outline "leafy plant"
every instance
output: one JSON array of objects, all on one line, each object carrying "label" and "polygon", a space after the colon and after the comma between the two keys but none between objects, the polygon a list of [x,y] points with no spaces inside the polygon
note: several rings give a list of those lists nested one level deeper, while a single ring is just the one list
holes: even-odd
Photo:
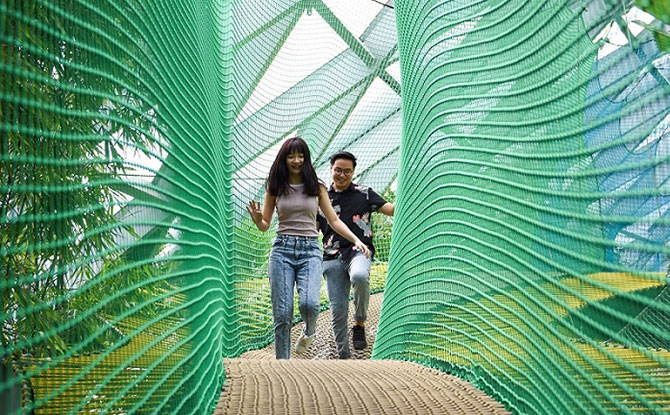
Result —
[{"label": "leafy plant", "polygon": [[[372,215],[373,237],[373,242],[376,248],[375,259],[376,262],[388,262],[390,248],[392,227],[393,223],[393,218],[387,216],[382,214],[377,213]],[[388,202],[395,203],[396,194],[388,187],[382,194],[382,197]]]},{"label": "leafy plant", "polygon": [[[664,51],[670,51],[670,3],[666,0],[636,0],[635,4],[643,10],[657,18],[661,24],[653,25],[648,25],[641,22],[635,22],[644,26],[648,29],[654,32],[654,36],[660,49]],[[666,27],[662,27],[664,23]]]},{"label": "leafy plant", "polygon": [[[50,330],[61,325],[88,301],[96,301],[90,293],[75,299],[72,294],[98,273],[118,260],[119,253],[101,257],[99,253],[116,244],[115,240],[123,230],[133,231],[115,219],[115,212],[127,197],[114,183],[122,183],[128,170],[123,162],[122,141],[138,149],[151,146],[153,139],[146,134],[154,125],[151,107],[139,96],[146,94],[134,75],[139,69],[131,56],[138,49],[129,44],[124,52],[111,40],[128,36],[109,24],[109,17],[76,2],[59,1],[48,3],[30,2],[14,3],[17,9],[2,15],[0,58],[10,69],[0,69],[0,84],[4,86],[0,105],[0,119],[4,130],[0,137],[0,283],[1,343],[4,349],[40,356],[47,356],[66,351],[67,343],[63,334],[48,334]],[[92,33],[90,27],[104,27],[109,37]],[[118,281],[110,281],[111,285],[101,286],[98,294],[108,293]],[[100,324],[91,322],[90,326],[77,327],[83,332],[90,331]],[[119,56],[118,62],[111,62],[103,56]],[[16,350],[17,345],[30,344],[30,349]],[[89,25],[82,25],[69,16],[85,20]],[[42,337],[39,342],[29,340],[40,333]],[[68,13],[57,13],[59,7]]]}]

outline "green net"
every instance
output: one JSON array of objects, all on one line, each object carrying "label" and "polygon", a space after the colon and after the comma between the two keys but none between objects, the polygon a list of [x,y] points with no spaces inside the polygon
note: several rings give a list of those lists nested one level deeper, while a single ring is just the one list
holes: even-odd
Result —
[{"label": "green net", "polygon": [[307,139],[319,178],[329,182],[329,155],[345,148],[359,158],[355,179],[397,203],[396,218],[372,217],[378,256],[372,270],[372,290],[383,289],[387,260],[390,270],[374,357],[414,360],[467,378],[516,413],[661,413],[670,411],[670,292],[668,288],[668,203],[670,102],[667,4],[641,1],[637,10],[632,2],[408,1],[397,4],[367,0],[120,0],[3,0],[0,4],[0,322],[0,407],[4,413],[210,414],[225,381],[223,359],[270,343],[273,335],[266,262],[274,231],[259,233],[243,208],[250,199],[261,200],[265,178],[281,141],[295,134]]},{"label": "green net", "polygon": [[3,413],[65,414],[70,413],[207,413],[213,406],[223,381],[222,354],[235,348],[232,301],[232,269],[225,265],[231,257],[232,211],[224,201],[231,199],[231,143],[226,139],[232,122],[226,90],[232,36],[228,33],[229,5],[212,2],[108,1],[3,1],[0,6],[1,158],[1,297],[2,344],[0,348]]},{"label": "green net", "polygon": [[651,29],[660,23],[624,2],[410,1],[396,4],[403,86],[403,138],[396,214],[387,286],[374,357],[415,360],[456,374],[476,384],[516,413],[668,413],[670,409],[670,304],[668,300],[669,191],[670,61]]},{"label": "green net", "polygon": [[[2,413],[68,414],[73,413],[201,414],[211,412],[224,382],[223,359],[272,341],[271,309],[267,279],[267,257],[273,232],[259,233],[243,208],[249,199],[260,199],[271,160],[283,138],[299,133],[309,141],[320,176],[327,181],[328,155],[346,147],[360,157],[357,180],[384,192],[396,179],[399,148],[400,102],[393,9],[371,2],[362,16],[350,3],[302,1],[270,3],[258,1],[153,1],[15,0],[0,3],[1,104],[0,272],[2,343],[0,347],[0,388]],[[388,258],[391,222],[380,221],[380,248]],[[373,267],[373,291],[382,289],[386,266],[381,262]],[[395,64],[395,79],[386,69]]]}]

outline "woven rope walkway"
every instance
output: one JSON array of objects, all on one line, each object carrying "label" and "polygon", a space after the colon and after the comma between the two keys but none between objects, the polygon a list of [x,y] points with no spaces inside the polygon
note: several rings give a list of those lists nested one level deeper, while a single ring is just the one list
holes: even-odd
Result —
[{"label": "woven rope walkway", "polygon": [[[410,362],[383,360],[369,360],[381,307],[382,293],[371,297],[366,331],[369,348],[358,352],[351,347],[353,354],[351,361],[332,360],[336,358],[329,311],[321,313],[318,322],[317,336],[309,351],[300,356],[292,353],[291,360],[275,360],[273,346],[243,354],[240,358],[225,360],[226,383],[214,414],[339,414],[508,414],[502,406],[466,382],[432,369]],[[302,323],[292,329],[293,345],[302,328]]]}]

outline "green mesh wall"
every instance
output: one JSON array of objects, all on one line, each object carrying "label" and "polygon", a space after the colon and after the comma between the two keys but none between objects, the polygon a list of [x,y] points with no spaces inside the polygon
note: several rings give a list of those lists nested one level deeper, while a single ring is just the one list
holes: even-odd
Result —
[{"label": "green mesh wall", "polygon": [[26,413],[45,414],[92,413],[208,413],[218,397],[224,376],[222,355],[237,347],[232,301],[232,231],[231,186],[230,101],[227,91],[232,45],[229,4],[212,1],[16,1],[3,1],[0,7],[1,94],[0,99],[0,177],[0,252],[1,390],[3,414],[19,413],[17,399]]},{"label": "green mesh wall", "polygon": [[661,413],[670,411],[668,248],[668,154],[669,69],[666,3],[639,1],[657,19],[631,11],[633,3],[488,1],[383,3],[370,0],[100,0],[5,0],[0,3],[0,313],[0,407],[3,413],[210,414],[224,383],[223,358],[266,345],[273,340],[266,261],[273,232],[259,233],[243,208],[249,199],[262,199],[264,178],[282,140],[297,134],[308,140],[319,176],[328,182],[328,156],[345,148],[360,157],[355,179],[397,202],[396,218],[374,218],[378,254],[373,269],[373,290],[383,289],[387,260],[391,270],[374,357],[414,360],[467,378],[516,413]]},{"label": "green mesh wall", "polygon": [[[309,141],[320,176],[328,181],[328,155],[346,147],[361,157],[356,180],[384,192],[396,180],[400,138],[400,85],[393,9],[371,2],[362,15],[355,2],[286,1],[282,2],[205,0],[196,1],[158,0],[87,1],[19,0],[0,2],[0,130],[0,273],[2,335],[0,349],[0,413],[52,414],[95,413],[210,414],[224,383],[223,357],[268,344],[273,338],[266,263],[273,232],[259,233],[243,208],[249,199],[262,197],[263,182],[281,140],[298,133]],[[388,258],[391,222],[383,219],[377,224],[383,260]],[[383,288],[385,265],[379,262],[373,268],[373,290]],[[395,64],[395,78],[386,70]]]},{"label": "green mesh wall", "polygon": [[397,207],[387,285],[374,357],[415,360],[472,381],[515,413],[563,414],[584,413],[670,413],[670,305],[668,298],[669,187],[670,59],[659,47],[660,34],[651,29],[660,22],[633,24],[639,15],[630,2],[406,1],[395,3],[403,84],[403,135]]}]

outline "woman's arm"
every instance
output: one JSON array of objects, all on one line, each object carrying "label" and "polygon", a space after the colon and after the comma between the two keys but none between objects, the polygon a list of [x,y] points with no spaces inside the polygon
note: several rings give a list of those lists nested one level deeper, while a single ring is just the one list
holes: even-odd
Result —
[{"label": "woman's arm", "polygon": [[319,206],[330,226],[334,230],[339,234],[354,244],[356,248],[366,255],[367,258],[371,255],[368,247],[339,219],[332,206],[326,188],[320,185],[319,202]]},{"label": "woman's arm", "polygon": [[276,197],[272,196],[266,191],[264,204],[261,212],[261,205],[252,200],[246,208],[257,227],[260,231],[266,231],[269,229],[276,203]]}]

